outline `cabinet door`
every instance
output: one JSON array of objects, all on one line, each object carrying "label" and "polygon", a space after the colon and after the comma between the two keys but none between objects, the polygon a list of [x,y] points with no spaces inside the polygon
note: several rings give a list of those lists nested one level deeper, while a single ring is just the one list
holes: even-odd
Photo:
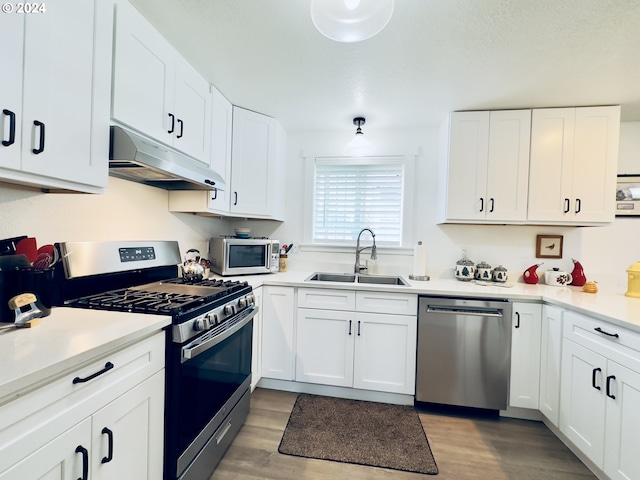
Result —
[{"label": "cabinet door", "polygon": [[530,168],[528,212],[527,220],[532,221],[565,221],[570,219],[572,193],[571,188],[571,175],[573,170],[575,118],[575,108],[554,108],[552,109],[534,109],[532,114]]},{"label": "cabinet door", "polygon": [[175,72],[175,50],[135,8],[127,2],[118,2],[116,19],[112,95],[112,118],[124,124],[164,143],[171,145],[177,125],[173,108]]},{"label": "cabinet door", "polygon": [[562,309],[548,305],[543,305],[542,312],[542,323],[540,357],[540,382],[539,409],[551,422],[554,426],[558,427],[559,417],[560,389],[560,377],[562,334],[562,319],[563,313]]},{"label": "cabinet door", "polygon": [[575,137],[574,158],[572,174],[572,199],[571,212],[578,222],[613,222],[615,214],[615,193],[618,157],[620,110],[619,105],[610,107],[588,107],[576,109],[575,124]]},{"label": "cabinet door", "polygon": [[540,304],[526,303],[513,303],[510,391],[509,402],[510,406],[515,407],[538,409],[540,358],[541,321],[541,312],[542,308]]},{"label": "cabinet door", "polygon": [[488,161],[490,112],[452,112],[450,122],[450,127],[446,213],[447,220],[481,220],[485,219],[486,205],[487,169]]},{"label": "cabinet door", "polygon": [[22,171],[89,184],[103,185],[106,168],[105,159],[91,159],[91,137],[94,29],[95,2],[83,0],[67,0],[58,3],[44,14],[26,16],[25,23],[23,112],[22,127]]},{"label": "cabinet door", "polygon": [[[4,472],[0,473],[0,480],[76,480],[80,478],[86,478],[83,474],[83,468],[88,474],[89,464],[89,453],[91,449],[91,420],[87,418],[48,443]],[[83,455],[82,451],[87,452]]]},{"label": "cabinet door", "polygon": [[3,60],[3,68],[4,72],[0,77],[0,141],[0,167],[15,169],[19,169],[21,160],[21,136],[22,102],[23,64],[23,48],[25,15],[14,15],[4,14],[0,18],[0,53]]},{"label": "cabinet door", "polygon": [[262,362],[262,377],[286,380],[293,380],[294,376],[294,287],[263,286],[263,294],[262,303],[263,307]]},{"label": "cabinet door", "polygon": [[411,316],[365,313],[357,312],[356,316],[354,366],[354,376],[353,387],[362,389],[413,395],[415,391],[416,351],[417,337],[417,316]]},{"label": "cabinet door", "polygon": [[490,117],[488,160],[488,167],[485,204],[486,220],[522,222],[526,221],[528,193],[531,110],[514,110],[512,111],[492,111]]},{"label": "cabinet door", "polygon": [[276,149],[277,133],[274,119],[254,112],[234,107],[233,112],[232,168],[230,192],[231,196],[230,213],[269,217],[274,209],[275,165],[271,163],[276,159]]},{"label": "cabinet door", "polygon": [[129,478],[154,480],[162,477],[163,468],[164,402],[164,370],[162,370],[124,394],[93,415],[92,422],[92,440],[91,461],[94,480],[102,479]]},{"label": "cabinet door", "polygon": [[211,169],[216,172],[225,180],[226,186],[224,191],[220,190],[216,190],[209,196],[208,207],[211,210],[223,213],[228,213],[229,209],[231,182],[230,184],[231,170],[232,126],[233,114],[233,109],[232,105],[215,87],[211,86],[212,102],[211,145]]},{"label": "cabinet door", "polygon": [[631,480],[640,478],[640,458],[637,445],[640,425],[640,374],[609,360],[608,364],[607,377],[610,383],[606,405],[606,428],[604,466],[605,473],[613,480]]},{"label": "cabinet door", "polygon": [[258,287],[253,290],[253,294],[255,298],[255,304],[258,310],[253,320],[252,356],[252,365],[251,372],[252,376],[251,383],[251,390],[254,390],[261,377],[262,367],[262,320],[263,316],[262,303],[262,287]]},{"label": "cabinet door", "polygon": [[605,403],[606,359],[594,352],[565,338],[562,348],[562,376],[560,414],[560,429],[598,468],[603,469],[605,426]]},{"label": "cabinet door", "polygon": [[211,128],[211,97],[209,84],[196,70],[181,57],[177,56],[176,61],[175,98],[173,112],[176,117],[176,122],[173,143],[174,147],[210,166]]},{"label": "cabinet door", "polygon": [[299,308],[296,329],[297,340],[296,345],[297,354],[296,359],[296,381],[348,387],[353,386],[353,372],[354,340],[356,333],[355,313],[347,311],[322,310]]}]

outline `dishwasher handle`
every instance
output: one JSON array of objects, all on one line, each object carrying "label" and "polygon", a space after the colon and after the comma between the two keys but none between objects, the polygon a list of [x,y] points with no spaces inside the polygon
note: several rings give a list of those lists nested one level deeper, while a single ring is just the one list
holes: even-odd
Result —
[{"label": "dishwasher handle", "polygon": [[433,313],[455,315],[475,316],[484,317],[494,317],[501,318],[504,316],[500,310],[487,310],[466,308],[454,307],[440,307],[428,305],[427,308],[427,313]]}]

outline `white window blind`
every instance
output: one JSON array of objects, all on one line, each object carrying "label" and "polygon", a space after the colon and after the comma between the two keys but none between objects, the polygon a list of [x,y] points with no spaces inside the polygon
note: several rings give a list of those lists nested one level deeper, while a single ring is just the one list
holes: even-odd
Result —
[{"label": "white window blind", "polygon": [[315,163],[313,230],[313,243],[352,244],[357,238],[358,234],[363,227],[373,229],[378,244],[401,245],[402,239],[402,220],[404,173],[404,158],[346,159],[325,159],[317,158]]}]

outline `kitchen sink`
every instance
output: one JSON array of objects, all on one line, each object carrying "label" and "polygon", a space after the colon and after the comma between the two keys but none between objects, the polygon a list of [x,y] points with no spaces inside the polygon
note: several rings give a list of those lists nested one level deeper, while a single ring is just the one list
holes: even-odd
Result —
[{"label": "kitchen sink", "polygon": [[351,283],[355,282],[356,274],[338,273],[328,273],[316,272],[306,279],[306,281],[334,282],[338,282]]},{"label": "kitchen sink", "polygon": [[371,275],[365,274],[336,273],[315,272],[304,281],[323,282],[361,283],[384,285],[391,285],[408,286],[407,282],[402,277],[396,276]]},{"label": "kitchen sink", "polygon": [[402,277],[396,276],[369,275],[361,274],[357,276],[357,282],[360,283],[376,284],[385,285],[397,285],[406,286],[408,285]]}]

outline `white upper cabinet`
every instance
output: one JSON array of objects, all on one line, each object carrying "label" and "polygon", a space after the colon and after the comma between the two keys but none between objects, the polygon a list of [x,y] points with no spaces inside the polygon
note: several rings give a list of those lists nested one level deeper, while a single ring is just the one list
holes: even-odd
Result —
[{"label": "white upper cabinet", "polygon": [[279,220],[283,218],[284,197],[283,180],[286,146],[286,134],[277,120],[255,112],[235,107],[212,86],[212,105],[211,168],[224,178],[226,186],[224,191],[217,190],[207,191],[170,191],[169,196],[169,210],[176,212],[191,212],[205,215],[273,219]]},{"label": "white upper cabinet", "polygon": [[449,149],[447,165],[445,221],[455,223],[524,223],[526,218],[531,110],[502,111],[452,112],[450,120]]},{"label": "white upper cabinet", "polygon": [[231,163],[233,108],[232,104],[212,85],[210,87],[212,100],[211,111],[211,129],[210,168],[222,177],[226,186],[224,191],[216,189],[211,191],[191,190],[174,190],[169,192],[169,210],[173,212],[180,212],[197,213],[202,215],[219,216],[229,215],[230,199],[230,193]]},{"label": "white upper cabinet", "polygon": [[238,107],[233,107],[232,167],[230,189],[230,211],[231,215],[259,218],[281,219],[285,194],[280,186],[284,172],[285,133],[276,119]]},{"label": "white upper cabinet", "polygon": [[620,113],[620,106],[558,108],[534,110],[532,120],[530,174],[528,210],[528,222],[535,223],[586,225],[611,222],[614,218],[615,208],[615,190],[618,154]]},{"label": "white upper cabinet", "polygon": [[117,4],[112,103],[112,119],[175,148],[209,165],[210,161],[211,108],[211,99],[208,82],[190,65],[183,58],[141,14],[127,2],[123,1]]},{"label": "white upper cabinet", "polygon": [[0,16],[0,39],[6,74],[0,78],[0,132],[3,140],[0,146],[0,178],[7,181],[47,188],[99,193],[108,182],[108,108],[112,28],[111,2],[95,2],[83,0],[62,0],[47,6],[45,13],[4,15]]},{"label": "white upper cabinet", "polygon": [[224,179],[226,187],[224,191],[218,190],[213,191],[208,200],[207,207],[210,211],[224,213],[228,213],[230,202],[230,192],[231,162],[233,108],[232,104],[214,87],[211,86],[212,102],[211,168],[216,172]]}]

